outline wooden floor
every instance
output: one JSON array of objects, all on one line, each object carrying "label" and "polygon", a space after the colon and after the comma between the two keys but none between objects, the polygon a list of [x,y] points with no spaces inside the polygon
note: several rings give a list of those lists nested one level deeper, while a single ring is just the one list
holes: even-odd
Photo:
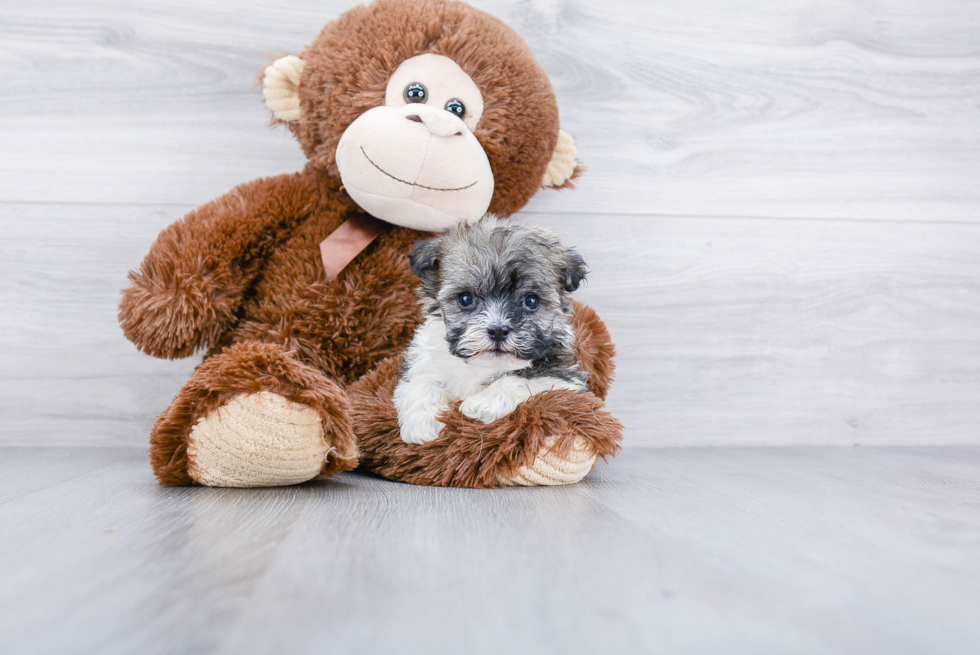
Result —
[{"label": "wooden floor", "polygon": [[357,0],[156,0],[34,0],[0,3],[0,380],[0,653],[523,653],[979,653],[980,637],[980,3],[975,0],[757,0],[748,2],[670,0],[471,0],[519,30],[554,82],[564,129],[574,135],[587,170],[575,192],[539,192],[519,218],[552,226],[588,258],[593,274],[578,296],[605,318],[620,352],[608,406],[626,425],[624,452],[576,487],[485,492],[411,487],[351,473],[329,483],[274,490],[163,489],[156,486],[143,453],[150,427],[198,362],[152,360],[124,340],[115,316],[120,291],[160,230],[192,209],[250,179],[299,170],[303,152],[282,128],[270,130],[255,75],[274,55],[300,52],[322,26]]},{"label": "wooden floor", "polygon": [[977,653],[980,643],[980,451],[979,447],[632,449],[572,487],[474,491],[409,486],[359,474],[345,474],[329,482],[272,490],[166,489],[155,486],[142,449],[0,448],[0,652],[7,653],[699,653]]}]

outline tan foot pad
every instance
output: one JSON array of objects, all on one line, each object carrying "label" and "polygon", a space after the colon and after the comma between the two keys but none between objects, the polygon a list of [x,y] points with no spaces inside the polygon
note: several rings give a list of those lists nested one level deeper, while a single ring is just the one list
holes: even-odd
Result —
[{"label": "tan foot pad", "polygon": [[320,416],[313,409],[270,392],[261,392],[237,397],[198,421],[189,435],[187,451],[190,477],[201,485],[222,487],[261,487],[291,485],[307,481],[319,474],[322,469],[328,449]]},{"label": "tan foot pad", "polygon": [[517,475],[509,479],[500,478],[500,482],[507,486],[556,486],[576,483],[582,479],[591,471],[597,458],[584,439],[577,439],[565,457],[559,457],[550,449],[554,443],[554,438],[550,438],[533,463],[518,470]]}]

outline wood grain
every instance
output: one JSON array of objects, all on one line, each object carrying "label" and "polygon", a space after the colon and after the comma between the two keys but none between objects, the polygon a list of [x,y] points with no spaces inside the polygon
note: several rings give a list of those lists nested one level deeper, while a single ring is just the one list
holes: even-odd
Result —
[{"label": "wood grain", "polygon": [[17,448],[2,448],[0,462],[0,505],[77,477],[83,476],[93,471],[113,464],[133,454],[133,448],[92,448],[67,450],[31,447]]},{"label": "wood grain", "polygon": [[[543,192],[531,205],[536,211],[617,212],[643,214],[976,221],[980,171],[980,5],[970,0],[814,3],[804,0],[751,3],[613,0],[597,4],[576,0],[474,2],[510,23],[525,36],[555,82],[566,130],[578,137],[581,155],[589,170],[575,195]],[[298,147],[282,129],[270,132],[254,77],[274,53],[299,52],[325,22],[352,4],[351,0],[276,3],[73,1],[48,1],[5,6],[0,31],[0,60],[6,65],[0,100],[0,201],[44,201],[199,204],[248,179],[298,169],[303,161]]]},{"label": "wood grain", "polygon": [[568,243],[578,244],[594,271],[579,298],[595,307],[608,324],[619,353],[617,375],[610,396],[610,408],[627,426],[626,441],[639,445],[886,444],[977,443],[980,433],[980,228],[966,224],[894,223],[886,229],[874,222],[623,216],[569,217],[533,213],[528,220],[554,227]]},{"label": "wood grain", "polygon": [[[523,33],[555,82],[565,127],[576,135],[588,172],[575,192],[541,192],[524,214],[526,220],[554,225],[567,240],[579,244],[595,271],[581,298],[598,308],[619,345],[619,375],[609,405],[627,423],[627,445],[980,443],[980,355],[978,307],[980,186],[980,5],[965,0],[813,3],[797,0],[751,4],[557,0],[476,2]],[[159,230],[187,211],[245,180],[300,168],[302,153],[284,130],[269,130],[254,74],[274,55],[298,50],[351,1],[253,3],[95,0],[4,4],[0,31],[0,206],[0,444],[142,445],[154,419],[197,363],[151,361],[122,340],[115,318],[118,291]]]},{"label": "wood grain", "polygon": [[[669,590],[707,583],[700,568],[688,566],[691,560],[709,562],[714,570],[732,575],[729,584],[711,585],[711,602],[744,621],[764,623],[758,639],[795,634],[796,646],[757,647],[754,652],[972,652],[980,643],[980,632],[973,619],[978,608],[980,568],[976,545],[980,530],[980,516],[972,500],[977,491],[976,448],[796,448],[792,449],[673,449],[631,452],[612,466],[600,469],[584,491],[667,547],[658,548],[657,565]],[[736,637],[733,652],[753,652]],[[689,637],[679,631],[672,633],[683,644]],[[716,650],[730,651],[723,641]]]},{"label": "wood grain", "polygon": [[197,361],[153,361],[124,340],[115,319],[119,291],[162,227],[244,180],[300,169],[302,152],[282,129],[270,130],[254,75],[274,56],[299,50],[353,0],[201,1],[48,0],[0,4],[0,501],[0,652],[79,653],[252,652],[640,652],[975,653],[980,647],[980,552],[980,335],[980,4],[967,0],[707,2],[607,0],[473,0],[523,34],[555,83],[565,129],[576,136],[587,171],[576,192],[542,192],[523,219],[552,226],[587,256],[594,273],[579,295],[607,320],[621,354],[609,406],[627,424],[626,451],[573,488],[482,491],[417,488],[356,474],[323,483],[273,490],[160,489],[146,464],[145,435]]},{"label": "wood grain", "polygon": [[[718,445],[978,443],[980,420],[980,225],[949,223],[893,223],[886,229],[876,222],[617,216],[584,217],[533,213],[526,220],[554,227],[567,243],[579,246],[593,270],[588,283],[576,296],[595,307],[608,324],[619,349],[617,378],[609,399],[611,410],[627,424],[626,445]],[[143,445],[153,420],[188,377],[197,360],[161,361],[142,355],[124,339],[116,323],[118,292],[125,284],[125,271],[137,265],[158,230],[184,213],[183,207],[8,204],[7,240],[0,244],[0,335],[0,390],[0,444]]]},{"label": "wood grain", "polygon": [[[367,652],[492,653],[672,652],[969,653],[980,644],[977,542],[980,537],[980,448],[902,448],[631,449],[574,487],[481,491],[416,487],[349,473],[329,482],[269,490],[163,489],[155,486],[142,449],[106,449],[105,465],[0,505],[0,651],[41,653],[363,653]],[[41,477],[93,449],[39,449],[33,468]],[[0,480],[15,465],[0,448]]]}]

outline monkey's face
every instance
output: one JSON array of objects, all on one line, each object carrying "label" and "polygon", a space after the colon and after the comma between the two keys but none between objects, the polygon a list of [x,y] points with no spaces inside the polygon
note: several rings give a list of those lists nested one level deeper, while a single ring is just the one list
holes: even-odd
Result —
[{"label": "monkey's face", "polygon": [[336,150],[336,164],[347,193],[368,213],[392,223],[425,231],[441,231],[461,220],[471,221],[483,216],[490,204],[494,189],[494,177],[487,154],[473,132],[483,113],[483,96],[473,80],[449,57],[429,53],[410,58],[402,63],[388,81],[384,105],[370,109],[361,115],[344,131]]},{"label": "monkey's face", "polygon": [[301,143],[311,167],[343,187],[356,203],[378,218],[416,229],[439,231],[458,222],[474,220],[488,210],[504,217],[520,210],[541,187],[566,187],[578,170],[572,138],[560,130],[556,100],[548,78],[520,36],[497,19],[460,2],[445,0],[376,0],[371,4],[353,8],[325,27],[301,57],[289,56],[277,60],[265,70],[264,96],[277,121],[285,123]]}]

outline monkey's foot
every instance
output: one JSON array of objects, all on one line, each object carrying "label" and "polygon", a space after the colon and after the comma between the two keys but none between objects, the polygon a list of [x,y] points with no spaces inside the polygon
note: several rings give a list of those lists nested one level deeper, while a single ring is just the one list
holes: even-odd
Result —
[{"label": "monkey's foot", "polygon": [[320,415],[308,406],[292,401],[272,392],[263,391],[239,396],[200,419],[191,430],[187,441],[188,473],[195,482],[208,486],[231,487],[258,487],[291,485],[311,480],[321,472],[329,449]]},{"label": "monkey's foot", "polygon": [[290,485],[355,468],[358,458],[356,439],[351,428],[349,403],[343,390],[318,370],[297,361],[279,345],[254,342],[239,342],[206,359],[155,423],[150,439],[150,461],[161,484],[168,486],[195,484],[236,487]]},{"label": "monkey's foot", "polygon": [[531,465],[521,467],[516,474],[510,477],[500,476],[499,481],[503,486],[554,486],[572,484],[580,481],[592,470],[597,458],[596,454],[588,445],[587,441],[581,437],[576,439],[564,456],[559,456],[553,448],[557,439],[550,437]]}]

